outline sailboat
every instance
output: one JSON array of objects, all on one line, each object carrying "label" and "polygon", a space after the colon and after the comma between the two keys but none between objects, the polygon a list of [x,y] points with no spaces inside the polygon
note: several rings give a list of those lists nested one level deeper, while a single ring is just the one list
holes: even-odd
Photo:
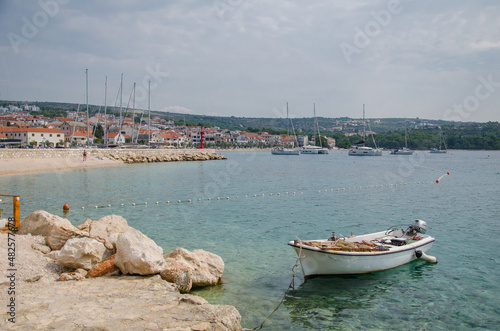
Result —
[{"label": "sailboat", "polygon": [[405,147],[401,148],[396,148],[389,154],[394,155],[412,155],[414,151],[409,149],[407,143],[407,124],[405,119]]},{"label": "sailboat", "polygon": [[317,136],[320,142],[320,146],[310,145],[304,146],[301,152],[301,154],[329,154],[329,152],[328,148],[326,148],[322,147],[321,137],[320,133],[319,126],[315,113],[315,102],[313,105],[314,120],[317,132]]},{"label": "sailboat", "polygon": [[[440,127],[440,138],[439,149],[433,148],[430,151],[430,153],[443,154],[447,153],[445,141],[442,136],[442,131]],[[442,145],[444,145],[444,149],[442,149]]]},{"label": "sailboat", "polygon": [[[300,155],[300,151],[290,148],[280,147],[275,148],[271,151],[272,155]],[[286,103],[287,115],[287,138],[289,135],[289,124],[292,123],[292,128],[295,138],[295,133],[293,128],[293,124],[290,119],[290,121],[289,122],[288,113],[288,103]]]},{"label": "sailboat", "polygon": [[359,142],[348,151],[348,155],[353,156],[382,156],[382,150],[377,148],[373,135],[372,133],[372,137],[375,148],[373,148],[365,146],[366,129],[365,112],[365,106],[363,103],[363,140]]}]

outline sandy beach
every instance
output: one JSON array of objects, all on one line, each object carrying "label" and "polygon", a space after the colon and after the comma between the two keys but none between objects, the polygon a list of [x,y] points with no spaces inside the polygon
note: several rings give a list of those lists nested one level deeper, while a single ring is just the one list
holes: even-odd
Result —
[{"label": "sandy beach", "polygon": [[114,150],[98,149],[93,149],[87,150],[88,155],[85,161],[83,159],[83,149],[4,149],[0,151],[0,176],[17,175],[50,171],[69,169],[124,165],[126,163],[179,161],[219,159],[224,158],[213,150],[203,150],[163,149],[154,150],[150,149],[118,149]]}]

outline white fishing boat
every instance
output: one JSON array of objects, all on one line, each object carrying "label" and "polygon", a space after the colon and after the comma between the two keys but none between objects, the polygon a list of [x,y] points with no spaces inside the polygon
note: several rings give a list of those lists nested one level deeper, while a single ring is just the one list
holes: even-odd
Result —
[{"label": "white fishing boat", "polygon": [[318,240],[294,240],[287,243],[294,248],[299,257],[300,263],[305,277],[325,275],[358,274],[367,273],[389,269],[411,262],[419,258],[436,264],[437,258],[425,254],[431,247],[435,239],[425,234],[427,227],[426,221],[416,220],[409,226],[394,226],[385,231],[362,235],[344,237],[333,234],[331,238]]},{"label": "white fishing boat", "polygon": [[363,103],[363,137],[362,135],[363,140],[354,145],[348,152],[349,157],[350,156],[382,156],[382,150],[377,148],[373,134],[371,134],[373,142],[375,148],[370,148],[372,147],[365,146],[366,128],[365,113],[365,106]]}]

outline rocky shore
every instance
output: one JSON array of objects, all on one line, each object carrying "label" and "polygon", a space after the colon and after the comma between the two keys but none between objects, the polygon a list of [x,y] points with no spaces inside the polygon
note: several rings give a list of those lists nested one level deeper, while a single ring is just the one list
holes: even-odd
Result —
[{"label": "rocky shore", "polygon": [[12,175],[65,169],[84,168],[104,166],[113,166],[124,164],[137,163],[191,161],[222,160],[226,158],[214,150],[210,149],[199,150],[199,149],[87,149],[87,158],[84,162],[83,157],[84,149],[0,149],[0,175]]},{"label": "rocky shore", "polygon": [[0,260],[0,301],[4,307],[0,314],[0,328],[18,330],[49,329],[79,330],[88,329],[110,330],[117,329],[220,330],[241,330],[241,316],[233,306],[212,305],[202,298],[188,294],[192,287],[214,286],[221,283],[225,264],[219,256],[203,250],[189,251],[180,247],[167,254],[149,238],[136,229],[129,227],[125,219],[116,215],[107,216],[96,221],[88,220],[76,228],[67,220],[43,211],[36,211],[29,215],[20,225],[16,235],[0,234],[0,253],[4,258]]}]

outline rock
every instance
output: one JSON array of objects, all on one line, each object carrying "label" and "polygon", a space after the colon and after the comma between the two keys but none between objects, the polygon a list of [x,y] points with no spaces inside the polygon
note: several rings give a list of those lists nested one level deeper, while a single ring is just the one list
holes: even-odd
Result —
[{"label": "rock", "polygon": [[154,241],[135,229],[131,228],[129,231],[119,234],[116,238],[116,252],[115,264],[124,275],[129,274],[150,275],[159,273],[165,268],[165,262],[163,258],[163,249],[157,245]]},{"label": "rock", "polygon": [[97,264],[91,269],[89,270],[87,275],[92,278],[99,277],[103,276],[112,272],[113,272],[118,269],[115,264],[115,260],[116,254],[114,254],[101,262]]},{"label": "rock", "polygon": [[82,268],[86,270],[90,270],[95,265],[104,259],[109,257],[110,253],[102,243],[90,238],[82,237],[84,238],[75,238],[69,239],[59,252],[56,259],[59,263],[65,266],[76,269],[78,268]]},{"label": "rock", "polygon": [[59,281],[69,281],[74,280],[79,281],[77,280],[82,280],[85,278],[80,274],[75,272],[72,272],[68,273],[64,273],[60,275]]},{"label": "rock", "polygon": [[75,273],[77,273],[83,276],[84,277],[86,277],[88,273],[88,271],[82,268],[79,268],[75,270]]},{"label": "rock", "polygon": [[125,218],[117,215],[110,215],[100,219],[97,221],[91,221],[89,224],[89,236],[95,239],[101,239],[104,245],[109,249],[113,249],[113,247],[109,240],[110,235],[117,233],[122,233],[127,231],[130,229]]},{"label": "rock", "polygon": [[163,279],[176,285],[180,293],[187,293],[191,290],[192,286],[192,277],[193,269],[188,264],[181,260],[171,261],[164,270],[162,270],[160,274]]},{"label": "rock", "polygon": [[25,234],[40,235],[44,237],[47,245],[53,250],[58,250],[62,248],[68,239],[85,234],[85,233],[73,226],[69,220],[51,214],[45,211],[40,210],[32,213],[25,218],[20,224],[18,234]]},{"label": "rock", "polygon": [[200,287],[222,283],[222,277],[224,270],[224,263],[221,257],[215,254],[202,250],[195,250],[192,252],[182,248],[178,248],[164,256],[167,266],[176,265],[180,261],[186,262],[188,266],[192,267],[192,287]]},{"label": "rock", "polygon": [[77,225],[77,230],[78,229],[87,233],[89,233],[90,228],[90,224],[95,221],[90,219],[86,219],[86,221],[82,224],[78,226]]},{"label": "rock", "polygon": [[44,254],[51,252],[51,251],[50,247],[41,244],[33,243],[31,246],[33,249],[42,252]]}]

